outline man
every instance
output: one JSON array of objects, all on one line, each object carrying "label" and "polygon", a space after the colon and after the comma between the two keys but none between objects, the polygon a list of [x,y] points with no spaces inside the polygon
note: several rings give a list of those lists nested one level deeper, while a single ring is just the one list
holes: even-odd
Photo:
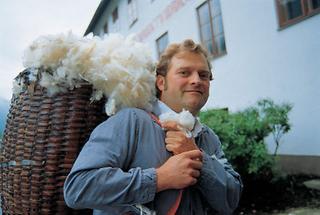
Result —
[{"label": "man", "polygon": [[65,182],[64,191],[66,203],[72,208],[94,208],[94,214],[134,214],[139,209],[154,211],[159,215],[176,214],[186,215],[193,214],[231,214],[238,204],[242,187],[241,179],[224,157],[218,137],[208,128],[197,122],[194,128],[197,134],[193,137],[188,138],[177,123],[172,121],[161,124],[152,119],[152,115],[158,116],[163,113],[173,111],[178,113],[184,109],[189,110],[195,117],[208,100],[210,81],[212,79],[211,66],[204,49],[190,40],[186,40],[179,44],[172,44],[164,52],[157,67],[157,76],[156,83],[158,100],[154,105],[153,114],[132,107],[122,110],[97,127],[82,150]]}]

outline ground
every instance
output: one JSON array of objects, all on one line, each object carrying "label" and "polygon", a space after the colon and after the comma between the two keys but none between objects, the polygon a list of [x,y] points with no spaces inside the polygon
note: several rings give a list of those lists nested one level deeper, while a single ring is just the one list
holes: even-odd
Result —
[{"label": "ground", "polygon": [[251,181],[247,181],[240,204],[240,205],[235,214],[243,215],[247,214],[276,215],[320,215],[320,176],[304,175],[292,175],[284,177],[272,182],[267,180]]},{"label": "ground", "polygon": [[320,213],[320,208],[291,208],[293,209],[289,209],[283,212],[278,212],[272,214],[274,215],[319,215]]}]

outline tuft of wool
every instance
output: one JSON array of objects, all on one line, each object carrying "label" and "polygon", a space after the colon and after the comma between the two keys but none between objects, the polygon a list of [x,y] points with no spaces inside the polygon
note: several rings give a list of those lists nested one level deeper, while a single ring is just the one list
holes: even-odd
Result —
[{"label": "tuft of wool", "polygon": [[171,112],[164,113],[159,116],[159,120],[161,123],[171,121],[173,121],[177,123],[181,126],[182,126],[181,130],[185,131],[187,136],[190,137],[192,136],[191,130],[192,131],[195,125],[196,121],[195,117],[187,110],[183,110],[183,111],[179,113]]},{"label": "tuft of wool", "polygon": [[[84,80],[92,84],[94,90],[90,100],[99,100],[104,96],[108,98],[105,109],[108,115],[112,115],[122,108],[127,107],[135,107],[150,110],[155,99],[155,64],[151,56],[151,51],[145,44],[135,41],[133,34],[127,37],[117,34],[112,34],[106,35],[102,38],[94,36],[88,37],[78,37],[71,33],[65,34],[42,36],[35,40],[24,52],[23,63],[26,68],[43,68],[48,72],[43,72],[40,76],[39,84],[48,89],[48,94],[53,95],[79,86],[79,83]],[[21,91],[20,83],[15,83],[15,92],[18,93]]]}]

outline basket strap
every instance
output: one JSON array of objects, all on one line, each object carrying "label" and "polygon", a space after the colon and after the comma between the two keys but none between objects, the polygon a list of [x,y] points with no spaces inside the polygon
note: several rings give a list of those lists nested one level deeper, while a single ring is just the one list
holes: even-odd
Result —
[{"label": "basket strap", "polygon": [[178,196],[176,200],[169,210],[167,214],[168,215],[175,215],[177,210],[178,210],[182,197],[183,191],[183,189],[180,189],[179,192]]},{"label": "basket strap", "polygon": [[159,119],[154,113],[150,112],[148,112],[148,113],[153,120],[154,121],[159,125],[161,126],[161,123]]}]

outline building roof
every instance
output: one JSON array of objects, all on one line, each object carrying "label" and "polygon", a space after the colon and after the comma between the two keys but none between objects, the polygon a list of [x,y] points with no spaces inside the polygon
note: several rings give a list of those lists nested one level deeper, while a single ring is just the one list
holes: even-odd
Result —
[{"label": "building roof", "polygon": [[97,23],[100,19],[100,18],[110,2],[110,0],[101,0],[101,1],[93,17],[90,22],[90,23],[85,32],[84,35],[85,36],[90,33],[94,31],[93,30]]}]

